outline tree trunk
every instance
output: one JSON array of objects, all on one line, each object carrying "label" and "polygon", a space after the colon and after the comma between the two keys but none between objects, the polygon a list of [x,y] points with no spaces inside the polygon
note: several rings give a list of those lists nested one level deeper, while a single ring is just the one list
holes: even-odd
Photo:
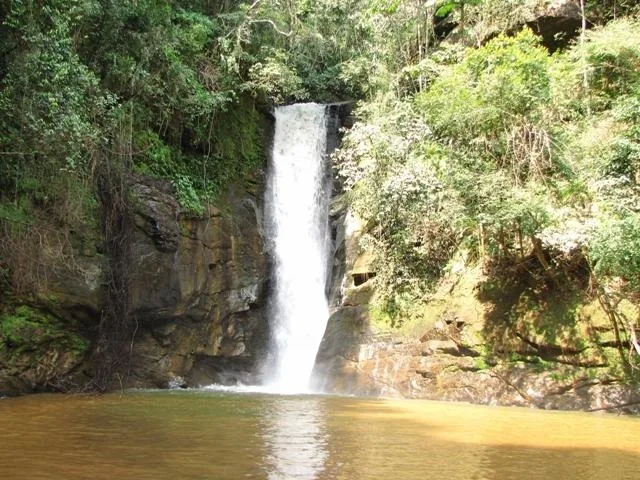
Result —
[{"label": "tree trunk", "polygon": [[585,95],[586,104],[587,110],[587,115],[591,114],[590,108],[589,93],[589,86],[588,65],[586,57],[586,53],[584,50],[584,46],[586,38],[586,30],[587,26],[585,6],[585,0],[580,0],[581,18],[581,27],[580,44],[582,52],[583,74],[583,87]]},{"label": "tree trunk", "polygon": [[559,287],[558,281],[553,273],[553,269],[545,257],[544,252],[541,241],[537,238],[535,236],[531,236],[530,238],[532,242],[534,250],[535,255],[543,269],[546,277],[553,282],[556,287]]}]

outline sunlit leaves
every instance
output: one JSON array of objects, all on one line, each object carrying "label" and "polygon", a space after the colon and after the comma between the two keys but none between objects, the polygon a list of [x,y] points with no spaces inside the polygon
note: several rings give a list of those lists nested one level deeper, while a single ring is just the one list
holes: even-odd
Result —
[{"label": "sunlit leaves", "polygon": [[640,217],[636,214],[624,216],[620,219],[611,219],[600,226],[590,247],[589,254],[596,273],[603,276],[618,277],[630,283],[634,289],[640,288]]}]

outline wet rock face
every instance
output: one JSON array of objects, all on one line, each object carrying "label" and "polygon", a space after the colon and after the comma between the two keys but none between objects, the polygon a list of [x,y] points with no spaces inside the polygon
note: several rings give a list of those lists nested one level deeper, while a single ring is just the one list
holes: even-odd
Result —
[{"label": "wet rock face", "polygon": [[[370,325],[369,304],[373,292],[371,279],[374,273],[369,271],[368,254],[360,252],[359,239],[364,227],[359,220],[349,209],[344,196],[336,195],[330,206],[330,218],[334,239],[332,274],[329,291],[329,302],[331,313],[317,356],[312,380],[316,389],[329,392],[371,395],[380,394],[381,390],[370,382],[369,375],[362,370],[361,346],[366,349],[374,343],[375,329]],[[366,273],[364,282],[355,282],[361,272]]]},{"label": "wet rock face", "polygon": [[[267,331],[264,310],[267,270],[261,224],[262,220],[261,192],[259,186],[250,191],[232,191],[215,206],[208,207],[203,218],[193,218],[181,213],[174,197],[163,185],[142,182],[133,185],[136,227],[132,247],[132,268],[130,294],[132,314],[140,320],[141,331],[135,343],[133,383],[138,386],[151,384],[165,388],[174,377],[184,377],[189,385],[210,384],[216,382],[228,383],[248,376],[266,353]],[[224,367],[235,363],[235,374],[223,375]]]},{"label": "wet rock face", "polygon": [[263,241],[258,223],[260,218],[259,200],[245,192],[224,200],[224,207],[209,206],[203,218],[193,218],[180,214],[174,197],[158,189],[136,184],[132,189],[135,196],[141,191],[144,196],[137,197],[135,215],[137,228],[133,239],[130,295],[132,312],[144,318],[145,322],[162,321],[177,317],[199,319],[217,310],[223,318],[230,313],[248,310],[254,304],[259,303],[266,275],[266,265],[263,253]]},{"label": "wet rock face", "polygon": [[177,201],[174,197],[169,184],[159,181],[151,181],[147,179],[140,179],[131,185],[131,192],[134,198],[135,208],[134,218],[136,227],[152,240],[153,244],[158,251],[168,253],[174,252],[178,249],[180,233],[178,219],[180,209]]},{"label": "wet rock face", "polygon": [[[131,237],[129,266],[127,271],[130,319],[135,323],[130,374],[123,387],[168,387],[175,378],[181,377],[180,385],[204,385],[214,383],[232,383],[252,378],[266,351],[268,334],[264,309],[268,275],[262,228],[262,180],[258,179],[245,188],[231,190],[197,218],[181,211],[169,182],[138,175],[130,180],[130,193],[135,227]],[[50,273],[47,284],[28,301],[36,315],[40,312],[50,315],[52,325],[80,340],[72,342],[64,337],[52,348],[47,337],[35,347],[0,347],[0,395],[42,390],[77,388],[88,382],[95,367],[92,353],[105,299],[104,254],[77,252],[73,263],[62,264],[53,256],[48,260]],[[101,241],[99,231],[90,236],[98,245]],[[0,341],[4,342],[3,331],[0,327]]]}]

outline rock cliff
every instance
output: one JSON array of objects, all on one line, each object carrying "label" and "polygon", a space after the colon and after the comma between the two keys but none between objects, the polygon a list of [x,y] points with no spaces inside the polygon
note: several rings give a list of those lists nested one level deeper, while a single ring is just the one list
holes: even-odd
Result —
[{"label": "rock cliff", "polygon": [[331,299],[332,311],[317,358],[315,372],[316,388],[333,393],[430,399],[499,405],[527,406],[548,409],[615,410],[640,413],[640,390],[620,380],[619,347],[614,340],[612,328],[596,301],[585,296],[564,298],[566,291],[557,296],[536,299],[535,305],[519,309],[518,305],[527,300],[527,290],[517,283],[493,286],[483,272],[483,266],[473,267],[463,262],[454,266],[425,306],[423,323],[394,330],[375,322],[371,315],[375,272],[368,259],[371,254],[360,249],[358,239],[365,228],[350,211],[343,198],[338,196],[333,200],[332,220],[336,235],[333,285]]},{"label": "rock cliff", "polygon": [[267,267],[262,234],[262,198],[261,183],[255,183],[248,189],[230,191],[214,205],[208,206],[203,217],[196,218],[181,214],[176,201],[165,183],[141,180],[131,185],[135,201],[135,218],[136,230],[131,251],[133,265],[130,292],[132,315],[140,321],[141,329],[135,340],[133,380],[137,386],[152,384],[159,387],[167,386],[172,379],[183,378],[178,382],[190,385],[234,382],[237,378],[247,382],[258,361],[266,352],[267,333],[264,318],[264,301],[267,284]]},{"label": "rock cliff", "polygon": [[[263,313],[268,267],[263,248],[262,223],[262,179],[248,182],[246,188],[232,188],[199,217],[181,212],[169,182],[136,175],[128,180],[135,227],[130,240],[128,278],[130,321],[135,322],[130,348],[131,354],[129,374],[122,379],[122,387],[162,387],[250,381],[265,352],[268,335]],[[9,299],[14,306],[5,310],[0,348],[0,394],[12,394],[32,391],[77,389],[90,382],[95,369],[94,352],[98,327],[105,304],[105,257],[101,253],[101,238],[96,228],[83,233],[84,248],[76,247],[64,260],[54,251],[48,252],[41,262],[49,275],[31,295]]]}]

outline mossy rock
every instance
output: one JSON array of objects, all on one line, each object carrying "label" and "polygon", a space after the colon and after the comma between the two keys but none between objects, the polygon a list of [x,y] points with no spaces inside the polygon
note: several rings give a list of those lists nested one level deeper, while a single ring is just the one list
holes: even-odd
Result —
[{"label": "mossy rock", "polygon": [[13,394],[12,390],[29,391],[36,389],[44,389],[53,384],[59,385],[62,379],[67,377],[73,369],[82,362],[89,348],[89,342],[74,331],[74,327],[48,313],[23,305],[0,315],[0,392],[7,391]]},{"label": "mossy rock", "polygon": [[61,348],[81,354],[88,350],[88,342],[76,334],[66,329],[60,320],[48,314],[23,305],[16,308],[13,313],[4,314],[0,316],[0,351],[11,353],[19,353],[23,351],[37,351],[48,347]]}]

